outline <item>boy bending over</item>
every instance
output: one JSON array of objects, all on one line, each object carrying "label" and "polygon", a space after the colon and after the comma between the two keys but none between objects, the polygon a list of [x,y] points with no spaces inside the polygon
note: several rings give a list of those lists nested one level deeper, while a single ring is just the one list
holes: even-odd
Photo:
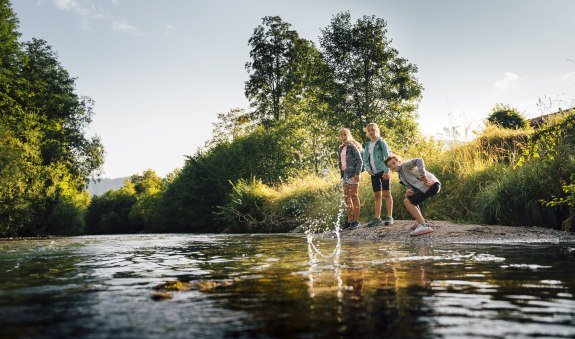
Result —
[{"label": "boy bending over", "polygon": [[401,184],[407,187],[405,195],[404,204],[412,216],[417,222],[417,227],[409,235],[416,236],[433,232],[433,229],[428,225],[421,212],[419,205],[428,198],[438,193],[441,188],[441,184],[437,178],[431,173],[425,170],[425,165],[423,159],[417,158],[403,162],[399,156],[392,154],[385,161],[388,168],[393,172],[397,172]]}]

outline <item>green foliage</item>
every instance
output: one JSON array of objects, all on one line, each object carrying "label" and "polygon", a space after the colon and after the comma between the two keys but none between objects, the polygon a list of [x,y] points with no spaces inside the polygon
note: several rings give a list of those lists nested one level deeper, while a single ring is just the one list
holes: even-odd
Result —
[{"label": "green foliage", "polygon": [[158,207],[160,203],[162,195],[165,190],[166,185],[166,181],[158,176],[153,170],[147,170],[141,175],[135,175],[131,176],[130,181],[134,187],[136,202],[131,208],[129,215],[130,222],[133,229],[140,231],[154,231],[160,229],[160,222],[158,212]]},{"label": "green foliage", "polygon": [[256,125],[249,113],[242,109],[236,108],[224,113],[218,113],[216,122],[213,124],[212,139],[206,143],[206,147],[209,148],[221,143],[230,142],[237,138],[248,135],[250,133],[255,129]]},{"label": "green foliage", "polygon": [[[498,142],[502,140],[513,140],[513,142],[505,142],[507,146],[497,149],[507,149],[512,156],[494,152],[498,157],[498,162],[486,167],[492,174],[477,194],[473,205],[478,214],[478,222],[491,223],[499,223],[509,225],[534,225],[558,228],[563,220],[567,220],[567,209],[554,204],[540,203],[550,201],[561,194],[561,185],[575,170],[575,159],[573,152],[575,142],[571,115],[544,127],[533,133],[526,139],[524,133],[512,132],[512,139],[507,132],[500,137],[494,138]],[[509,159],[517,159],[518,154],[523,154],[518,161],[509,161]],[[497,144],[491,141],[490,145]],[[539,155],[546,154],[545,158]]]},{"label": "green foliage", "polygon": [[[103,162],[103,148],[98,138],[86,139],[84,133],[92,118],[92,100],[85,97],[79,97],[75,92],[75,81],[59,63],[56,54],[44,40],[33,39],[25,44],[25,57],[23,62],[21,75],[26,81],[25,91],[30,95],[21,103],[25,112],[32,112],[38,116],[38,123],[42,126],[43,136],[41,143],[42,156],[44,164],[59,163],[64,164],[70,172],[83,180],[99,169]],[[29,126],[17,124],[16,129],[25,129]]]},{"label": "green foliage", "polygon": [[119,190],[110,191],[100,196],[94,197],[88,207],[86,218],[86,224],[87,232],[91,234],[122,233],[132,233],[156,231],[161,231],[160,207],[162,197],[169,179],[161,179],[153,170],[145,170],[142,175],[137,174],[130,177]]},{"label": "green foliage", "polygon": [[563,230],[568,231],[572,230],[575,223],[575,174],[572,174],[570,178],[570,183],[563,181],[561,187],[563,195],[561,196],[555,196],[549,201],[540,201],[548,207],[567,206],[569,209],[569,217],[563,221],[562,226]]},{"label": "green foliage", "polygon": [[301,148],[299,144],[298,133],[291,129],[291,123],[285,122],[268,128],[258,127],[250,134],[236,138],[231,142],[222,142],[208,149],[198,151],[194,156],[189,156],[182,169],[167,188],[162,200],[162,218],[171,230],[178,231],[200,232],[221,230],[221,225],[214,225],[214,213],[217,205],[221,205],[226,201],[226,196],[232,189],[231,183],[241,179],[258,178],[267,183],[277,182],[288,178],[304,170],[305,165],[297,160],[297,153]]},{"label": "green foliage", "polygon": [[383,19],[372,16],[365,16],[359,19],[353,25],[349,12],[344,12],[334,16],[329,26],[322,30],[320,41],[324,58],[331,72],[332,83],[330,84],[328,100],[331,109],[326,117],[332,124],[349,127],[355,135],[362,135],[364,127],[370,122],[377,122],[384,130],[400,132],[402,137],[396,139],[403,142],[410,141],[416,133],[416,109],[423,89],[415,77],[418,68],[400,56],[396,49],[392,48],[386,36],[386,24]]},{"label": "green foliage", "polygon": [[[8,129],[0,123],[0,165],[0,200],[0,236],[16,236],[21,229],[26,225],[33,224],[36,208],[40,203],[42,199],[41,194],[43,187],[43,183],[40,178],[43,174],[43,169],[38,165],[40,157],[38,149],[22,142]],[[31,139],[34,134],[30,134]]]},{"label": "green foliage", "polygon": [[545,226],[555,228],[559,227],[564,217],[564,210],[556,208],[547,208],[540,203],[540,199],[546,199],[551,195],[560,191],[560,186],[556,176],[551,174],[556,173],[563,164],[554,161],[542,163],[541,161],[533,160],[523,166],[515,168],[506,168],[501,176],[487,185],[477,196],[477,209],[480,214],[480,221],[489,224],[498,223],[508,225],[522,225]]},{"label": "green foliage", "polygon": [[134,233],[141,230],[135,228],[130,219],[130,213],[132,208],[136,203],[136,192],[131,181],[127,180],[122,188],[118,190],[109,191],[102,195],[93,197],[86,213],[86,232],[89,234],[107,234],[130,233]]},{"label": "green foliage", "polygon": [[[561,183],[561,191],[554,190],[552,196],[540,200],[540,203],[548,207],[556,209],[561,206],[567,207],[569,211],[569,215],[564,218],[562,225],[564,230],[572,230],[575,222],[575,203],[573,191],[573,183],[575,168],[575,156],[572,151],[575,147],[575,110],[572,109],[567,111],[561,116],[548,122],[544,127],[536,131],[530,141],[529,145],[525,149],[522,157],[518,165],[524,167],[526,163],[534,162],[536,159],[543,163],[559,163],[558,168],[554,176],[559,176],[558,180],[554,180],[554,184]],[[567,184],[570,179],[571,184]]]},{"label": "green foliage", "polygon": [[575,145],[575,109],[570,110],[565,112],[562,117],[551,121],[542,128],[538,129],[533,135],[528,145],[523,150],[521,159],[517,162],[520,167],[527,159],[536,158],[543,156],[549,159],[554,160],[557,153],[559,145]]},{"label": "green foliage", "polygon": [[313,174],[293,178],[277,186],[270,186],[257,179],[246,180],[242,179],[235,183],[225,205],[221,206],[217,214],[218,220],[223,221],[227,226],[227,231],[234,232],[284,232],[292,230],[298,225],[302,225],[307,229],[319,230],[324,229],[332,229],[338,221],[336,217],[341,206],[341,190],[339,173],[332,172],[329,176],[323,177]]},{"label": "green foliage", "polygon": [[527,127],[527,122],[524,116],[516,109],[508,105],[500,104],[496,104],[492,110],[487,120],[490,123],[499,126],[503,128],[512,129],[518,129]]},{"label": "green foliage", "polygon": [[255,108],[259,121],[264,122],[272,120],[278,121],[283,114],[280,103],[293,86],[294,80],[290,73],[295,42],[299,39],[297,32],[290,29],[290,24],[282,21],[278,16],[267,16],[262,19],[262,25],[255,28],[254,33],[249,40],[251,61],[246,64],[246,68],[251,78],[246,82],[245,91],[246,96],[251,102],[251,106]]},{"label": "green foliage", "polygon": [[83,135],[92,118],[91,99],[79,97],[75,92],[75,81],[59,63],[56,54],[45,41],[34,39],[29,42],[19,43],[18,21],[8,1],[0,0],[0,141],[0,179],[2,183],[0,190],[0,236],[33,236],[49,234],[79,234],[84,229],[82,217],[89,198],[84,191],[87,177],[97,173],[103,161],[103,149],[98,137],[88,139]]},{"label": "green foliage", "polygon": [[[422,140],[417,148],[409,150],[403,158],[422,157],[426,162],[426,167],[438,177],[442,183],[442,191],[435,197],[425,202],[422,206],[425,216],[430,219],[444,219],[462,222],[481,222],[481,214],[478,208],[478,196],[491,183],[501,179],[505,174],[508,167],[514,163],[529,138],[529,131],[503,129],[496,126],[488,126],[475,140],[444,151],[440,152],[441,145],[431,140]],[[402,204],[405,188],[397,186],[398,190],[392,192],[400,207],[395,209],[400,217],[410,218]]]}]

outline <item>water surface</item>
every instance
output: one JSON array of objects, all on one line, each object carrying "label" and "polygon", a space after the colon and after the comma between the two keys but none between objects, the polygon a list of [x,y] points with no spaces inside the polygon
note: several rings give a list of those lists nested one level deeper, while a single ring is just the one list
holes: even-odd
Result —
[{"label": "water surface", "polygon": [[[0,242],[0,337],[72,337],[107,338],[165,337],[178,338],[205,337],[452,337],[519,338],[534,337],[575,338],[575,269],[575,244],[497,245],[453,245],[421,246],[364,242],[342,242],[339,249],[335,240],[313,240],[314,247],[301,235],[118,235]],[[166,291],[171,299],[154,300],[155,286],[172,281],[190,283],[193,288],[187,291]]]}]

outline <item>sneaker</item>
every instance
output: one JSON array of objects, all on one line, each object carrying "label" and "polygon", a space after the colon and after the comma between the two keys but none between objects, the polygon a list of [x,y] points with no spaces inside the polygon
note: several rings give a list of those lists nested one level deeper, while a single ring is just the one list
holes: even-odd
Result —
[{"label": "sneaker", "polygon": [[433,232],[434,231],[431,227],[426,224],[422,224],[418,226],[414,231],[410,232],[410,236],[417,236],[422,235]]},{"label": "sneaker", "polygon": [[344,230],[350,228],[351,224],[351,223],[346,221],[342,226],[341,229]]},{"label": "sneaker", "polygon": [[379,218],[375,218],[366,225],[369,227],[374,227],[382,224],[384,222]]},{"label": "sneaker", "polygon": [[349,229],[351,230],[355,229],[359,227],[359,222],[357,221],[353,221],[350,225]]},{"label": "sneaker", "polygon": [[[410,226],[410,231],[414,231],[419,225],[419,223],[418,225],[416,221],[415,226],[414,224],[411,228]],[[427,223],[428,225],[428,223],[427,219],[424,219],[426,225]]]},{"label": "sneaker", "polygon": [[394,220],[393,217],[389,216],[388,215],[385,219],[385,221],[384,225],[386,226],[394,224]]}]

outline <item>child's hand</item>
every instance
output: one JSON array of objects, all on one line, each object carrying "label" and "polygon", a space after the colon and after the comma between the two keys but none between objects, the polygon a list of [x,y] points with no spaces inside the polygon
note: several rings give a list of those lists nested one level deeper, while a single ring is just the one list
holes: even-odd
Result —
[{"label": "child's hand", "polygon": [[415,193],[414,192],[413,189],[409,188],[408,188],[405,193],[405,195],[406,197],[411,196]]},{"label": "child's hand", "polygon": [[359,175],[357,175],[352,178],[353,179],[355,183],[359,183],[360,179]]},{"label": "child's hand", "polygon": [[424,185],[428,187],[433,185],[433,181],[428,178],[425,176],[422,180],[424,184]]},{"label": "child's hand", "polygon": [[387,173],[383,173],[382,177],[384,180],[388,180],[389,178],[389,174]]}]

